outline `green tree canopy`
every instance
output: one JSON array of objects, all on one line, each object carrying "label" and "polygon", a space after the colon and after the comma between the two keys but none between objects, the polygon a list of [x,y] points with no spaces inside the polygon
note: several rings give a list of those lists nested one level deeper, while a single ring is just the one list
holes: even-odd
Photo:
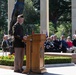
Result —
[{"label": "green tree canopy", "polygon": [[[49,0],[49,18],[50,22],[52,22],[56,28],[57,23],[60,22],[60,23],[63,22],[70,22],[71,24],[71,0]],[[38,9],[40,12],[40,0],[32,0],[33,2],[34,7]]]},{"label": "green tree canopy", "polygon": [[8,9],[7,4],[7,0],[0,0],[0,33],[3,32],[7,31],[7,26],[8,28],[7,24],[7,20],[8,16],[7,17]]}]

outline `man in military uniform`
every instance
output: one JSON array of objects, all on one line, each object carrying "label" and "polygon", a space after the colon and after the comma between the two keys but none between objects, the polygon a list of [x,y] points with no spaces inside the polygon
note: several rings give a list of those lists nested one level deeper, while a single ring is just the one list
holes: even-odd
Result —
[{"label": "man in military uniform", "polygon": [[18,15],[17,18],[17,22],[14,24],[13,28],[14,42],[14,48],[15,54],[14,67],[14,72],[17,72],[22,73],[23,69],[22,70],[23,62],[24,55],[25,51],[24,53],[25,49],[25,43],[23,42],[24,38],[26,41],[26,36],[24,36],[23,26],[22,25],[24,20],[23,15]]}]

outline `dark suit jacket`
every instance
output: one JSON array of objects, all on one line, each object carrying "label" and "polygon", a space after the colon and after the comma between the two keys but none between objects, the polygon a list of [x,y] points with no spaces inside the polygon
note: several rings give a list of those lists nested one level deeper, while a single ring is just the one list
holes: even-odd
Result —
[{"label": "dark suit jacket", "polygon": [[22,42],[24,34],[23,27],[23,26],[18,23],[14,25],[13,28],[14,40],[14,47],[20,47],[24,48],[25,47],[25,43],[23,42]]}]

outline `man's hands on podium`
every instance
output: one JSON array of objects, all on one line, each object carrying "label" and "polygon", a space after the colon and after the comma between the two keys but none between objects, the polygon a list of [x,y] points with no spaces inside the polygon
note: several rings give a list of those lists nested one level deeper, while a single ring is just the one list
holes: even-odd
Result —
[{"label": "man's hands on podium", "polygon": [[27,38],[29,35],[25,36],[23,36],[23,40],[21,41],[26,42],[27,40]]},{"label": "man's hands on podium", "polygon": [[23,40],[27,40],[27,36],[25,36],[24,35]]}]

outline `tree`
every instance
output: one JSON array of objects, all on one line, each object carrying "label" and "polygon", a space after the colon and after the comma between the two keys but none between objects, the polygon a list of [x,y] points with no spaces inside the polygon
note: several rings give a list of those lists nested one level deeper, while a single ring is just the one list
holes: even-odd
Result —
[{"label": "tree", "polygon": [[[0,0],[0,43],[1,43],[3,36],[3,35],[8,33],[8,21],[7,23],[8,15],[7,17],[8,13],[7,15],[8,9],[7,5],[8,7],[7,3],[8,4],[7,0]],[[6,9],[5,10],[5,8],[6,8]]]},{"label": "tree", "polygon": [[[7,8],[7,0],[0,0],[0,33],[2,31],[4,31],[2,32],[7,31],[7,26],[8,28],[7,23],[7,17],[8,19],[7,15],[7,11],[8,13]],[[5,8],[6,8],[6,9],[5,10]]]},{"label": "tree", "polygon": [[[24,9],[25,7],[24,11],[25,19],[26,24],[34,24],[39,23],[39,15],[36,8],[33,6],[33,2],[30,0],[25,0],[25,5]],[[26,14],[27,14],[27,15],[26,16]]]},{"label": "tree", "polygon": [[[65,21],[63,22],[68,22],[66,21],[71,22],[71,0],[51,0],[50,3],[50,10],[49,8],[50,12],[50,22],[51,20],[54,24],[55,29],[58,21],[59,23],[59,21],[61,22]],[[51,4],[52,4],[52,5],[51,6]]]},{"label": "tree", "polygon": [[[71,24],[71,0],[49,0],[49,17],[50,23],[51,21],[54,25],[55,30],[58,24],[59,23],[66,22],[70,22]],[[40,11],[40,0],[32,0],[33,2],[33,4],[35,7],[36,8]]]},{"label": "tree", "polygon": [[39,25],[39,14],[38,14],[36,9],[33,5],[33,2],[30,0],[25,0],[24,13],[25,19],[24,23],[25,25],[24,26],[26,34],[32,34],[32,31],[36,32],[37,33],[38,33]]}]

